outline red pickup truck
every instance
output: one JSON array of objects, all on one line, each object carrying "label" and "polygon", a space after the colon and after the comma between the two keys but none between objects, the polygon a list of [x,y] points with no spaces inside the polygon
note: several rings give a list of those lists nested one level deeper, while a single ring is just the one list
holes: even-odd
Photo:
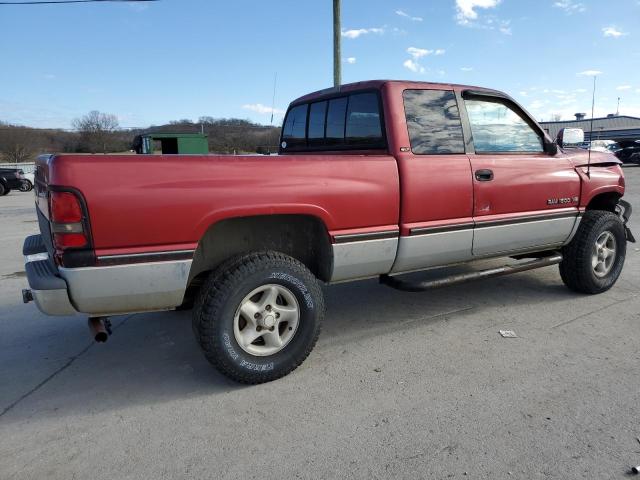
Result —
[{"label": "red pickup truck", "polygon": [[[625,185],[620,163],[613,155],[570,148],[583,142],[579,131],[564,131],[556,142],[509,96],[496,90],[458,85],[397,81],[369,81],[311,93],[292,102],[285,117],[279,156],[180,155],[176,156],[74,155],[45,156],[38,160],[35,193],[41,234],[27,238],[23,250],[30,289],[23,291],[24,301],[34,300],[42,312],[53,315],[86,314],[98,340],[106,339],[104,317],[124,313],[176,309],[193,303],[193,330],[207,358],[223,373],[239,382],[258,383],[282,377],[302,363],[317,341],[324,312],[322,284],[378,277],[389,286],[411,291],[558,264],[563,282],[573,290],[590,294],[603,292],[614,285],[623,267],[627,241],[634,238],[626,226],[632,208],[622,200]],[[410,281],[399,274],[463,263],[469,271],[420,282]],[[475,259],[505,257],[505,267],[477,270]]]}]

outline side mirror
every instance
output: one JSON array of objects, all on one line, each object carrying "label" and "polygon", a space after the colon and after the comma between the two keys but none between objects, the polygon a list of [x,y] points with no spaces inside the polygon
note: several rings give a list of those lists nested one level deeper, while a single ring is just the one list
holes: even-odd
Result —
[{"label": "side mirror", "polygon": [[551,156],[557,155],[558,151],[558,147],[556,142],[550,142],[546,136],[543,141],[543,148],[545,153]]},{"label": "side mirror", "polygon": [[584,141],[584,130],[577,128],[564,128],[559,131],[556,141],[559,146],[563,148],[572,147],[577,147],[581,145]]}]

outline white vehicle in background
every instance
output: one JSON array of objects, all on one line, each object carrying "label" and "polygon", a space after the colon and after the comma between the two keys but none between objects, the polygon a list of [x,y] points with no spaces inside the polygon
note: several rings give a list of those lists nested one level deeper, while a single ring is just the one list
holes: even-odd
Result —
[{"label": "white vehicle in background", "polygon": [[22,186],[21,184],[20,191],[23,192],[28,192],[32,190],[34,185],[35,180],[34,177],[34,173],[23,173],[22,178],[23,176]]},{"label": "white vehicle in background", "polygon": [[602,152],[611,153],[615,154],[617,151],[621,150],[621,146],[616,142],[612,140],[595,140],[591,142],[582,142],[581,148],[588,150]]}]

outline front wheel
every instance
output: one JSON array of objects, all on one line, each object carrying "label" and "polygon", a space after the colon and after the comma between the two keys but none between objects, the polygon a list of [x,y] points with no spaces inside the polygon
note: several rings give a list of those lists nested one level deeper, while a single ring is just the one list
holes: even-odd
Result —
[{"label": "front wheel", "polygon": [[0,185],[0,196],[5,196],[9,194],[10,190],[10,188],[6,186],[4,186],[1,182]]},{"label": "front wheel", "polygon": [[590,210],[586,212],[576,233],[570,244],[563,248],[563,260],[560,264],[560,272],[563,282],[572,290],[583,293],[594,294],[601,293],[611,288],[617,280],[622,270],[626,254],[626,237],[623,223],[619,216],[607,211]]},{"label": "front wheel", "polygon": [[289,256],[276,252],[260,252],[240,256],[226,263],[224,268],[212,273],[201,290],[194,309],[194,331],[207,359],[225,375],[239,382],[253,384],[271,381],[288,374],[300,365],[310,353],[318,338],[324,313],[324,301],[319,282],[305,266]]}]

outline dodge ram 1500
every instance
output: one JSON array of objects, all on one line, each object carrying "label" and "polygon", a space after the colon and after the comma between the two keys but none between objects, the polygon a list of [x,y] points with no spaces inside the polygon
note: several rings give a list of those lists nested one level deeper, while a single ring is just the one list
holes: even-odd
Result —
[{"label": "dodge ram 1500", "polygon": [[[292,102],[285,117],[278,156],[182,155],[52,155],[38,159],[35,186],[36,208],[41,234],[27,238],[23,249],[30,288],[22,292],[25,302],[34,300],[41,311],[51,315],[86,314],[98,339],[106,340],[104,317],[126,313],[175,309],[193,304],[193,331],[208,360],[226,375],[240,382],[257,383],[273,380],[291,372],[309,355],[319,335],[325,307],[321,285],[376,277],[389,286],[412,291],[557,264],[563,281],[571,290],[592,294],[612,288],[623,268],[627,241],[634,239],[626,224],[632,209],[621,199],[626,185],[620,163],[613,155],[569,147],[583,142],[579,132],[565,132],[555,142],[515,100],[497,90],[459,85],[398,81],[368,81],[311,93]],[[404,273],[462,264],[470,270],[420,282],[406,280]],[[505,257],[506,266],[474,271],[479,259]],[[182,168],[164,168],[178,159]],[[121,175],[135,170],[145,175]]]}]

